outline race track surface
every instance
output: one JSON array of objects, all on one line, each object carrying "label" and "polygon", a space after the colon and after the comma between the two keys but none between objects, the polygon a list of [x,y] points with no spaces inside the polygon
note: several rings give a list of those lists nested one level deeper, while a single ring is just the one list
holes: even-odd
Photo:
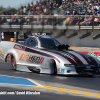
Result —
[{"label": "race track surface", "polygon": [[[38,83],[44,86],[45,87],[42,87],[26,86],[22,85],[2,84],[0,84],[0,91],[29,91],[27,90],[34,91],[40,91],[40,95],[5,95],[0,95],[1,100],[18,100],[18,98],[26,100],[32,100],[34,97],[34,100],[56,100],[54,99],[62,100],[60,99],[67,100],[93,100],[100,99],[100,93],[99,95],[100,87],[100,75],[96,75],[92,77],[78,76],[73,76],[55,75],[41,74],[35,73],[31,73],[16,71],[15,72],[11,66],[10,61],[6,62],[4,62],[0,60],[0,75],[12,76],[17,77],[27,78],[33,80]],[[85,91],[81,93],[80,92],[80,91]],[[93,96],[94,92],[96,94]],[[77,89],[77,92],[72,92],[75,91],[76,91]],[[68,90],[65,90],[66,89]],[[87,95],[88,94],[90,95]]]}]

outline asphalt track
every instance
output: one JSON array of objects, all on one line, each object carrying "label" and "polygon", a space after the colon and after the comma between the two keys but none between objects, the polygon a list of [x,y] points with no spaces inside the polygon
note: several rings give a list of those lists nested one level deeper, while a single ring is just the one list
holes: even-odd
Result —
[{"label": "asphalt track", "polygon": [[0,84],[0,91],[16,91],[14,90],[21,91],[28,91],[26,90],[35,91],[40,91],[41,94],[39,95],[5,95],[0,95],[0,99],[3,100],[16,100],[20,99],[29,100],[56,100],[54,99],[62,100],[60,99],[67,100],[94,100],[98,99],[100,100],[100,75],[95,75],[94,77],[90,77],[74,76],[55,75],[41,74],[33,73],[29,73],[17,71],[14,71],[11,66],[10,61],[9,61],[6,63],[0,60],[0,75],[14,76],[17,77],[29,78],[35,81],[44,86],[45,87],[38,87],[30,86],[10,85]]}]

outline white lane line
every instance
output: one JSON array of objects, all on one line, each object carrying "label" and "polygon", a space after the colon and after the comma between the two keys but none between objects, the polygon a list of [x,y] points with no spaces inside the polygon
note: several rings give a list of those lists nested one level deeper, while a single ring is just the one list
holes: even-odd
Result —
[{"label": "white lane line", "polygon": [[36,85],[44,87],[45,86],[43,86],[40,84],[31,79],[27,78],[26,79],[30,81],[31,81],[31,82],[36,84]]}]

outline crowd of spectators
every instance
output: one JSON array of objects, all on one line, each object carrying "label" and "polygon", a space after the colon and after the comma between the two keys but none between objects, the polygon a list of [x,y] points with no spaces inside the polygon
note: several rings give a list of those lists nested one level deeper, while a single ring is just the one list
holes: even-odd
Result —
[{"label": "crowd of spectators", "polygon": [[62,2],[60,5],[58,1],[57,3],[57,0],[41,0],[38,2],[35,3],[37,4],[30,3],[32,4],[27,4],[27,6],[23,6],[22,4],[17,13],[19,15],[42,15],[40,14],[45,15],[56,15],[54,14],[59,15],[89,15],[93,14],[93,4],[94,6],[94,14],[97,15],[97,13],[100,13],[100,0],[62,0]]},{"label": "crowd of spectators", "polygon": [[[52,22],[55,22],[55,24],[64,25],[80,25],[85,26],[92,25],[93,21],[95,22],[95,25],[99,25],[100,21],[99,14],[100,16],[100,0],[40,0],[36,2],[36,4],[33,3],[25,5],[26,6],[21,5],[17,12],[18,13],[14,15],[55,15],[53,16],[65,15],[66,17],[66,19],[61,18],[58,20],[57,21],[56,16],[53,20],[49,18],[50,19],[44,19],[44,21],[40,19],[35,18],[31,18],[30,22],[28,24],[36,25],[41,24],[50,24],[51,26]],[[68,17],[68,15],[89,15],[89,17],[74,17],[76,16],[72,17]],[[11,21],[13,25],[13,22],[19,22],[14,19],[13,13],[10,21],[11,24]],[[94,18],[94,21],[93,18],[91,15],[94,15],[93,14],[98,16]],[[24,24],[26,20],[27,19],[23,19]]]}]

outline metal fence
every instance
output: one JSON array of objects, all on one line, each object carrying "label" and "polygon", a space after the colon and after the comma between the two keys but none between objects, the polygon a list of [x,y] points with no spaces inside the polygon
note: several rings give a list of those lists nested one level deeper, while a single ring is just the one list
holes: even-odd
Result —
[{"label": "metal fence", "polygon": [[34,25],[32,26],[36,25],[40,25],[45,26],[45,25],[58,26],[63,26],[61,27],[66,26],[99,26],[100,24],[100,17],[99,15],[95,16],[89,15],[75,15],[77,16],[73,15],[66,16],[62,15],[64,16],[60,15],[59,16],[47,15],[43,15],[45,16],[41,15],[0,15],[0,26],[3,25],[22,25],[20,26],[27,25]]}]

